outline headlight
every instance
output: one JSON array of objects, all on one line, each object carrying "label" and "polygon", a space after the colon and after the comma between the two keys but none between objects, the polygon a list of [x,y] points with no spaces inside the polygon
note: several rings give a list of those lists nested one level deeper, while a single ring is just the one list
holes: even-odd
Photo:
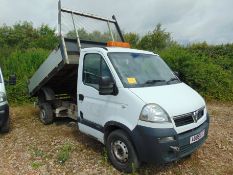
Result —
[{"label": "headlight", "polygon": [[156,122],[160,123],[165,122],[171,122],[171,121],[166,111],[159,106],[160,105],[154,104],[149,104],[145,106],[143,107],[145,108],[143,108],[139,119],[143,121],[152,122]]},{"label": "headlight", "polygon": [[0,92],[0,102],[2,102],[6,101],[6,94],[2,92]]}]

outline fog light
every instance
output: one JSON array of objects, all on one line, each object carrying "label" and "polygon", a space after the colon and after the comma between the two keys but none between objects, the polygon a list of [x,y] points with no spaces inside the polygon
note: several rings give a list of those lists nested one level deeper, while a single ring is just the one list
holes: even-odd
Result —
[{"label": "fog light", "polygon": [[174,137],[165,137],[163,138],[159,138],[159,142],[162,143],[168,142],[175,141]]}]

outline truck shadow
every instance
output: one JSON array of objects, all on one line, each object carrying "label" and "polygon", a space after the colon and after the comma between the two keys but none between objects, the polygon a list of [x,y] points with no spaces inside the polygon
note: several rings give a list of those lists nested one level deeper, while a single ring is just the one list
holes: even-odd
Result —
[{"label": "truck shadow", "polygon": [[77,121],[74,120],[69,118],[56,118],[54,122],[55,125],[58,126],[63,126],[61,125],[71,128],[71,134],[75,141],[82,145],[85,149],[90,149],[90,150],[95,152],[99,154],[99,153],[104,154],[105,147],[97,140],[94,137],[84,134],[78,130],[78,126]]}]

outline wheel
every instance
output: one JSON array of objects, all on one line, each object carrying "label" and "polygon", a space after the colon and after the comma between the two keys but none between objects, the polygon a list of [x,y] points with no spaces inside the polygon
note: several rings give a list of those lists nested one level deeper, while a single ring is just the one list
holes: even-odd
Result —
[{"label": "wheel", "polygon": [[133,146],[128,136],[124,131],[120,130],[116,130],[109,134],[109,135],[107,139],[107,145],[106,143],[108,157],[110,161],[116,169],[117,169],[126,173],[131,173],[135,171],[140,166],[140,162],[137,157],[137,155]]},{"label": "wheel", "polygon": [[43,124],[47,125],[53,123],[53,119],[54,119],[53,115],[53,111],[51,106],[50,104],[46,102],[47,103],[42,103],[40,106],[40,119]]},{"label": "wheel", "polygon": [[3,126],[2,125],[1,132],[4,133],[8,133],[10,129],[10,121],[9,117]]}]

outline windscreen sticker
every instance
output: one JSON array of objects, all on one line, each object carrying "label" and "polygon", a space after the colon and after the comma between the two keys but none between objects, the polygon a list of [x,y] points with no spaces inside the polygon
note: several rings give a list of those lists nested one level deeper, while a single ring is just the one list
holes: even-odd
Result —
[{"label": "windscreen sticker", "polygon": [[129,84],[137,84],[136,78],[130,77],[131,78],[127,78]]}]

